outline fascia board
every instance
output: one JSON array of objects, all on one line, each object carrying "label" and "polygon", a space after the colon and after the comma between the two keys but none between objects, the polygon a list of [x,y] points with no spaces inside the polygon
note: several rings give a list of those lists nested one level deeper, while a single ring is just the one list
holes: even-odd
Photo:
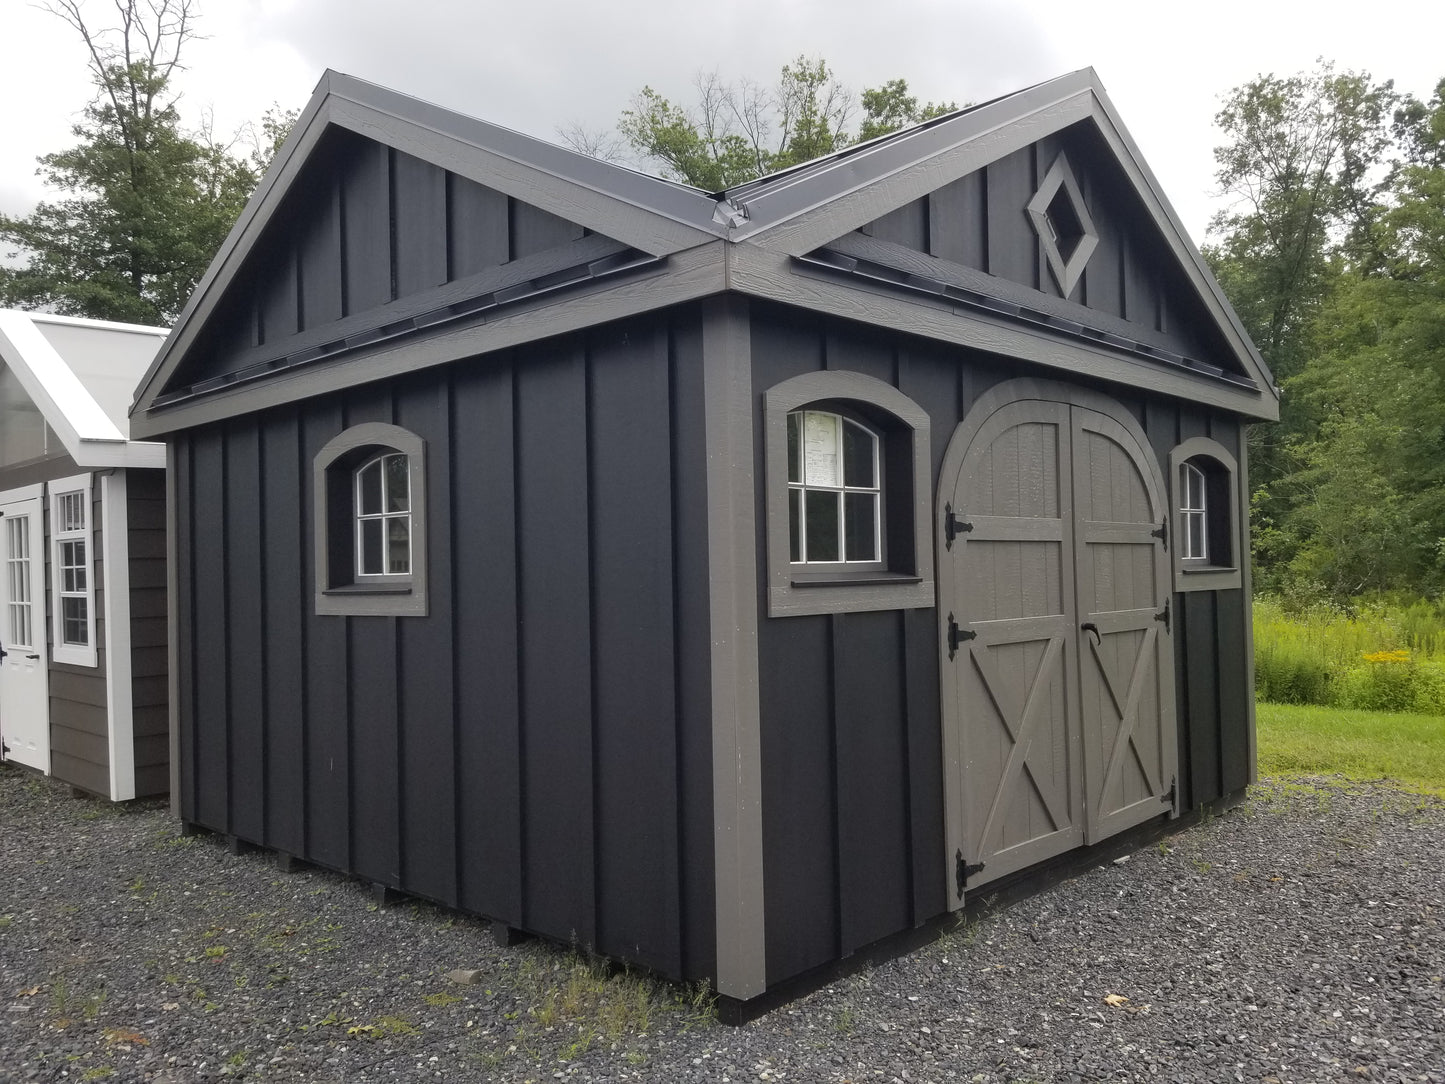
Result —
[{"label": "fascia board", "polygon": [[1279,393],[1272,374],[1181,221],[1110,101],[1100,88],[1094,96],[1093,118],[1099,131],[1109,145],[1154,219],[1158,228],[1203,300],[1254,379],[1277,400]]},{"label": "fascia board", "polygon": [[825,274],[800,271],[786,254],[773,252],[756,245],[729,246],[729,288],[751,296],[882,327],[904,329],[908,333],[1133,388],[1145,387],[1165,395],[1220,408],[1261,420],[1278,420],[1278,399],[1270,392],[1253,393],[1155,365],[1107,348],[1069,342],[1037,329],[1008,322],[945,302],[904,296],[881,287],[835,280]]},{"label": "fascia board", "polygon": [[338,105],[331,120],[363,135],[389,144],[650,253],[660,255],[725,235],[725,229],[712,221],[717,200],[701,190],[621,167],[349,76],[333,73],[331,93]]},{"label": "fascia board", "polygon": [[1090,115],[1096,80],[1087,68],[993,102],[945,121],[794,177],[787,176],[739,199],[748,214],[747,224],[733,230],[734,240],[750,239],[763,246],[799,255]]},{"label": "fascia board", "polygon": [[331,361],[303,367],[251,384],[243,384],[170,406],[131,415],[132,435],[149,438],[411,372],[463,360],[720,293],[726,288],[725,242],[715,241],[674,255],[657,272],[618,279],[604,287],[517,306],[484,320],[359,349]]},{"label": "fascia board", "polygon": [[30,398],[59,437],[67,453],[76,458],[82,438],[125,441],[125,437],[104,412],[56,350],[35,326],[29,314],[11,311],[0,312],[0,343],[5,359]]}]

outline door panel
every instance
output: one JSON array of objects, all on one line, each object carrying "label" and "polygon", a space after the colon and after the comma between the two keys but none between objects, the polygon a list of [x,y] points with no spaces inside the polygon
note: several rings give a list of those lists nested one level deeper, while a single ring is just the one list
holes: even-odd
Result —
[{"label": "door panel", "polygon": [[[1164,518],[1161,477],[1136,437],[1116,416],[1060,398],[1004,400],[961,425],[946,458],[939,495],[944,526],[939,569],[945,740],[949,857],[969,889],[1166,812],[1175,766],[1172,653],[1167,623],[1160,619],[1170,587],[1162,537],[1154,533]],[[961,884],[950,881],[954,906],[962,901]]]},{"label": "door panel", "polygon": [[1068,546],[1070,508],[1068,407],[1032,402],[1004,407],[987,420],[972,441],[952,487],[949,505],[967,530],[961,530],[946,556],[945,599],[959,627],[968,635],[945,666],[945,693],[962,712],[962,839],[967,865],[982,865],[968,879],[971,888],[1076,846],[1082,841],[1077,730],[1068,724],[1074,709],[1073,568]]},{"label": "door panel", "polygon": [[1093,843],[1170,810],[1177,755],[1174,723],[1173,652],[1165,617],[1169,592],[1167,557],[1158,533],[1167,515],[1143,450],[1118,420],[1075,405],[1072,412],[1075,462],[1077,592],[1081,627],[1080,701],[1086,775],[1086,839]]},{"label": "door panel", "polygon": [[0,662],[0,733],[8,750],[6,757],[49,774],[50,763],[42,511],[39,497],[0,505],[0,641],[7,655]]}]

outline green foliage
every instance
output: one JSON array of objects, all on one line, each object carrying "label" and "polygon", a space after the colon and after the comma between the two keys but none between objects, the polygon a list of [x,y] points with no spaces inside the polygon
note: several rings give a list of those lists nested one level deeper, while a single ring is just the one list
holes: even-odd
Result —
[{"label": "green foliage", "polygon": [[1358,601],[1349,609],[1323,601],[1292,607],[1279,598],[1265,596],[1254,601],[1255,689],[1258,699],[1265,702],[1445,714],[1445,610],[1421,599],[1406,601],[1381,597]]},{"label": "green foliage", "polygon": [[96,95],[72,130],[76,145],[40,158],[40,174],[63,195],[23,217],[0,216],[0,241],[14,247],[6,254],[24,261],[18,266],[0,268],[0,304],[27,308],[50,307],[67,314],[149,324],[168,324],[179,313],[252,191],[260,173],[294,117],[272,111],[263,121],[250,157],[240,157],[207,130],[188,131],[183,126],[171,84],[184,46],[193,34],[192,0],[118,0],[119,26],[111,29],[88,27],[75,0],[62,0],[51,10],[71,24],[86,46]]},{"label": "green foliage", "polygon": [[1435,596],[1445,590],[1445,123],[1444,82],[1427,103],[1394,93],[1391,84],[1322,64],[1316,72],[1285,78],[1266,76],[1234,91],[1218,119],[1229,142],[1216,149],[1221,186],[1239,200],[1213,224],[1223,239],[1206,252],[1223,287],[1284,388],[1281,423],[1251,433],[1257,583],[1270,591],[1319,594],[1340,602],[1379,590],[1408,590]]},{"label": "green foliage", "polygon": [[1335,774],[1358,780],[1388,779],[1411,791],[1445,797],[1445,716],[1268,704],[1258,705],[1259,771],[1264,775],[1299,774]]},{"label": "green foliage", "polygon": [[[665,176],[715,192],[823,156],[842,148],[957,109],[955,102],[920,104],[903,79],[890,80],[881,87],[862,91],[863,120],[855,138],[847,130],[857,102],[852,91],[840,84],[824,59],[801,55],[782,68],[777,83],[770,88],[746,79],[725,84],[716,73],[701,73],[695,80],[696,104],[689,110],[645,85],[621,115],[617,128],[624,142],[643,162],[658,168]],[[573,126],[560,134],[575,149],[610,157],[607,139]]]}]

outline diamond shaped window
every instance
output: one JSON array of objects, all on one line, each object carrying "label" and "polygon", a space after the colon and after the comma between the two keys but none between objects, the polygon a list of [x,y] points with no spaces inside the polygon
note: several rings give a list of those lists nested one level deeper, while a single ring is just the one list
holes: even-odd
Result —
[{"label": "diamond shaped window", "polygon": [[1097,233],[1065,154],[1060,152],[1026,209],[1034,229],[1041,241],[1047,263],[1063,295],[1067,297],[1072,293],[1098,241]]}]

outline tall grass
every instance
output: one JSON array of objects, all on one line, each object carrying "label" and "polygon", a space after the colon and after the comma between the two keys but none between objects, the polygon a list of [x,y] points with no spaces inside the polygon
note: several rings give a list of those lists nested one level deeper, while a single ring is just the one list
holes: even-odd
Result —
[{"label": "tall grass", "polygon": [[1348,609],[1322,602],[1292,608],[1276,597],[1264,596],[1254,600],[1256,695],[1260,701],[1289,704],[1304,704],[1372,710],[1445,714],[1445,609],[1427,600],[1381,598],[1361,601]]}]

